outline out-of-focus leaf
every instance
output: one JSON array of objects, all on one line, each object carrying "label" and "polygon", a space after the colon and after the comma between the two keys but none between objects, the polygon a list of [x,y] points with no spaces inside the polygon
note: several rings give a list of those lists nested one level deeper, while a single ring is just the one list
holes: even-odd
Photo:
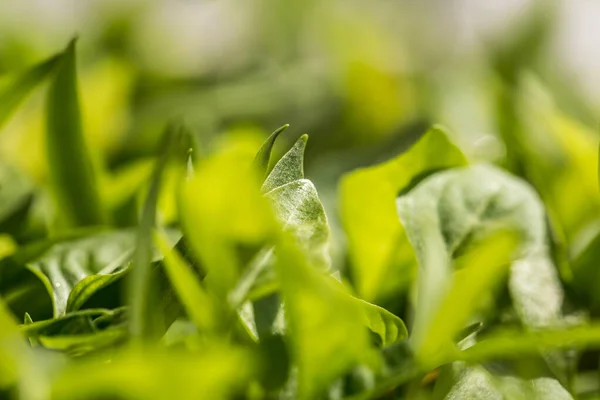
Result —
[{"label": "out-of-focus leaf", "polygon": [[397,200],[398,213],[414,247],[420,264],[418,309],[415,330],[416,338],[421,336],[446,292],[451,273],[450,266],[451,260],[461,255],[480,239],[500,230],[507,229],[515,232],[521,238],[515,258],[510,267],[509,288],[515,310],[525,324],[532,327],[548,326],[558,323],[561,317],[563,294],[556,271],[549,254],[544,208],[536,193],[524,182],[490,166],[479,165],[440,172],[425,180],[405,195],[400,196]]},{"label": "out-of-focus leaf", "polygon": [[6,388],[13,384],[19,378],[19,362],[25,360],[29,351],[28,347],[19,332],[16,323],[7,308],[6,309],[4,303],[0,298],[0,389]]},{"label": "out-of-focus leaf", "polygon": [[73,40],[59,58],[57,69],[50,86],[48,94],[46,115],[47,123],[47,131],[46,144],[54,196],[54,206],[58,209],[57,222],[58,226],[63,227],[102,225],[105,221],[104,211],[101,203],[93,165],[83,136],[77,85],[75,50],[75,40]]},{"label": "out-of-focus leaf", "polygon": [[30,340],[47,349],[63,351],[72,356],[79,356],[93,352],[100,351],[123,342],[127,339],[127,331],[124,316],[124,309],[111,310],[101,309],[91,309],[89,310],[77,311],[62,317],[23,325],[20,331]]},{"label": "out-of-focus leaf", "polygon": [[29,95],[31,91],[47,78],[59,62],[61,55],[56,55],[30,68],[19,75],[9,84],[0,91],[0,128],[6,122],[14,111],[25,98]]},{"label": "out-of-focus leaf", "polygon": [[422,337],[415,337],[416,356],[423,364],[431,363],[435,366],[448,350],[448,346],[452,346],[455,338],[465,326],[468,320],[481,305],[486,295],[493,291],[494,287],[499,285],[508,271],[511,259],[517,244],[517,238],[507,233],[498,233],[486,239],[473,250],[460,259],[458,269],[453,275],[446,294]]},{"label": "out-of-focus leaf", "polygon": [[145,200],[140,221],[135,238],[135,250],[133,255],[131,273],[128,279],[128,297],[131,310],[130,323],[129,327],[131,336],[137,340],[151,338],[159,333],[164,315],[159,315],[158,310],[160,285],[156,271],[152,269],[153,245],[153,231],[156,225],[156,214],[163,174],[168,162],[183,138],[185,131],[181,125],[173,123],[168,125],[163,135],[163,139],[158,151],[159,156],[152,175],[149,190]]},{"label": "out-of-focus leaf", "polygon": [[378,166],[357,170],[344,177],[340,185],[341,213],[348,241],[353,273],[360,297],[370,301],[396,292],[409,282],[415,262],[415,256],[406,239],[406,234],[397,217],[394,201],[400,191],[424,176],[437,170],[466,164],[464,156],[449,140],[444,130],[436,126],[427,133],[410,149],[396,158]]},{"label": "out-of-focus leaf", "polygon": [[0,163],[0,232],[14,234],[23,226],[23,222],[30,207],[33,196],[33,184],[28,179],[13,168],[3,163]]},{"label": "out-of-focus leaf", "polygon": [[115,356],[109,365],[93,359],[68,366],[54,381],[52,387],[52,399],[81,399],[101,396],[123,398],[162,399],[166,398],[189,399],[224,400],[243,394],[243,390],[257,369],[256,363],[249,353],[243,349],[220,346],[213,346],[199,354],[178,352],[162,353],[155,350],[147,350],[142,353],[128,352]]},{"label": "out-of-focus leaf", "polygon": [[544,400],[548,399],[565,400],[573,400],[571,394],[554,379],[545,377],[528,380],[510,376],[495,376],[482,367],[461,368],[457,375],[457,382],[444,399],[449,400],[475,399],[494,400],[510,399],[519,400]]},{"label": "out-of-focus leaf", "polygon": [[361,320],[356,317],[362,313],[361,305],[341,290],[338,284],[311,266],[303,252],[298,249],[293,236],[284,235],[277,247],[277,271],[281,286],[287,319],[291,335],[291,354],[298,367],[298,399],[312,399],[322,394],[330,383],[359,364],[372,364],[376,359],[371,347],[367,330],[362,327]]},{"label": "out-of-focus leaf", "polygon": [[546,351],[556,349],[595,349],[600,348],[600,324],[594,323],[588,325],[559,329],[542,329],[534,331],[526,331],[511,329],[501,329],[490,334],[473,346],[455,355],[457,359],[469,362],[480,362],[500,357],[505,358],[518,358],[527,355],[537,354],[541,351]]},{"label": "out-of-focus leaf", "polygon": [[520,140],[506,143],[508,147],[519,146],[528,180],[534,185],[555,219],[569,246],[581,247],[581,235],[600,218],[600,195],[597,172],[598,162],[598,136],[593,128],[586,126],[560,111],[545,87],[533,75],[527,75],[523,80],[522,89],[516,93],[513,101],[517,104],[519,112],[518,116],[524,127]]},{"label": "out-of-focus leaf", "polygon": [[175,249],[171,249],[165,239],[158,236],[155,239],[164,257],[164,264],[167,275],[172,283],[178,296],[183,304],[189,316],[199,329],[210,332],[214,330],[218,324],[218,316],[215,311],[217,310],[214,300],[205,290],[201,285],[199,281],[198,274],[191,269]]},{"label": "out-of-focus leaf", "polygon": [[[116,273],[130,260],[135,243],[135,233],[130,230],[122,230],[118,231],[109,231],[79,238],[55,243],[40,255],[25,265],[40,278],[46,287],[52,299],[55,316],[62,316],[67,310],[74,310],[78,308],[96,291],[110,282],[109,276]],[[107,278],[93,277],[98,275],[105,276]]]},{"label": "out-of-focus leaf", "polygon": [[365,325],[375,334],[379,336],[380,341],[382,347],[388,346],[406,339],[408,336],[408,332],[404,323],[399,317],[382,308],[359,299],[355,299],[359,302],[363,312]]},{"label": "out-of-focus leaf", "polygon": [[268,171],[272,150],[276,140],[283,131],[289,127],[289,124],[285,124],[273,132],[265,142],[256,155],[254,161],[254,165],[258,170],[266,175]]},{"label": "out-of-focus leaf", "polygon": [[598,260],[600,260],[600,234],[598,234],[571,262],[573,273],[573,283],[577,291],[577,295],[585,300],[590,306],[595,312],[600,309],[600,294],[597,290],[600,284],[600,270],[598,267]]},{"label": "out-of-focus leaf", "polygon": [[216,293],[221,298],[225,300],[238,281],[245,261],[240,258],[239,249],[260,249],[272,235],[275,223],[269,203],[260,193],[260,179],[250,167],[256,150],[244,140],[228,140],[232,143],[207,159],[199,160],[194,176],[182,185],[180,200],[180,214],[186,216],[182,220],[185,235],[195,253],[206,270],[205,284],[208,290]]}]

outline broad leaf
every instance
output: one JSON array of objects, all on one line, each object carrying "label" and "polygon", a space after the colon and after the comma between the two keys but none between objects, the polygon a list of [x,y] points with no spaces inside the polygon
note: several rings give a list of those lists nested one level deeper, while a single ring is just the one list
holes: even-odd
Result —
[{"label": "broad leaf", "polygon": [[57,224],[62,227],[70,227],[100,225],[106,221],[98,190],[94,170],[82,130],[82,126],[77,84],[75,50],[75,41],[72,41],[59,59],[56,72],[51,83],[48,94],[46,116],[47,131],[46,144],[54,196],[54,205],[58,209]]},{"label": "broad leaf", "polygon": [[445,132],[440,127],[435,127],[425,134],[411,149],[392,160],[377,166],[358,170],[347,175],[342,180],[340,188],[342,221],[346,232],[353,271],[360,297],[370,301],[388,296],[406,287],[410,281],[415,262],[414,253],[407,241],[404,229],[398,221],[394,201],[400,191],[425,175],[441,169],[463,165],[467,162],[461,152],[449,140]]},{"label": "broad leaf", "polygon": [[[27,263],[27,267],[35,273],[42,281],[46,287],[52,299],[55,316],[64,315],[68,307],[71,311],[79,308],[96,291],[108,283],[106,279],[110,280],[109,276],[116,273],[127,264],[131,257],[135,242],[135,233],[131,230],[123,230],[121,231],[109,231],[83,237],[78,239],[62,241],[54,244],[40,255]],[[103,275],[108,278],[90,278],[97,275]]]},{"label": "broad leaf", "polygon": [[449,267],[452,260],[467,250],[477,240],[499,230],[506,229],[514,231],[522,238],[515,261],[511,265],[509,287],[515,310],[525,324],[534,327],[546,326],[558,323],[561,317],[563,294],[556,271],[549,254],[545,216],[543,206],[534,191],[525,183],[491,166],[479,166],[460,168],[436,174],[420,183],[412,190],[397,199],[398,213],[414,247],[420,264],[419,293],[416,328],[420,330],[440,303],[447,286],[451,271]]}]

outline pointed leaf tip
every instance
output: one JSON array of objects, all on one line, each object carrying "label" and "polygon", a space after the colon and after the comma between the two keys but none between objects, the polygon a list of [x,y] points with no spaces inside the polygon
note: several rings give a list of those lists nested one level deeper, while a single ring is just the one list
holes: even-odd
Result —
[{"label": "pointed leaf tip", "polygon": [[258,169],[261,172],[266,175],[268,170],[270,160],[273,147],[277,139],[281,133],[289,127],[289,124],[285,124],[274,131],[268,138],[264,143],[259,151],[255,157],[254,162],[254,167]]},{"label": "pointed leaf tip", "polygon": [[291,182],[304,178],[304,154],[308,137],[308,135],[304,134],[298,139],[292,147],[279,161],[268,176],[263,185],[262,190],[265,193]]}]

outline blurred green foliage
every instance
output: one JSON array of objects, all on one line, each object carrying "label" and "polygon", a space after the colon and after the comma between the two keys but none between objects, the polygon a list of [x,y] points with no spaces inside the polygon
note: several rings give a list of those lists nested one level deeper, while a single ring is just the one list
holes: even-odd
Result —
[{"label": "blurred green foliage", "polygon": [[[598,140],[591,103],[560,70],[549,65],[548,49],[558,14],[557,2],[536,3],[503,31],[502,38],[482,37],[484,46],[467,51],[449,46],[448,28],[418,4],[255,0],[247,2],[93,2],[74,13],[84,28],[76,41],[70,32],[16,24],[22,4],[0,4],[0,226],[0,399],[455,399],[592,399],[600,397],[600,295],[600,194],[598,186]],[[67,12],[55,4],[55,19]],[[440,16],[449,7],[438,2]]]}]

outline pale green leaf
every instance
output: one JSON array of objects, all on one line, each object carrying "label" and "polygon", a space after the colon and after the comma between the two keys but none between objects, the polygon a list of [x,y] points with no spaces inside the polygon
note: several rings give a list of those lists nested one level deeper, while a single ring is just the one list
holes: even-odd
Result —
[{"label": "pale green leaf", "polygon": [[296,246],[294,238],[284,236],[277,247],[277,271],[281,286],[285,309],[291,335],[291,352],[294,360],[298,367],[298,399],[312,399],[321,395],[333,381],[359,364],[373,364],[374,358],[367,330],[362,327],[362,320],[355,318],[363,312],[362,305],[343,292],[335,282],[308,264],[306,257]]},{"label": "pale green leaf", "polygon": [[96,359],[71,364],[59,374],[52,384],[52,399],[74,399],[89,398],[101,396],[106,397],[156,399],[171,398],[197,400],[224,400],[243,394],[243,390],[258,368],[248,352],[242,349],[214,345],[200,353],[160,352],[155,349],[140,353],[131,351],[116,355],[108,365]]},{"label": "pale green leaf", "polygon": [[304,153],[308,137],[307,135],[303,135],[294,145],[278,162],[273,168],[269,175],[262,186],[262,190],[265,194],[288,183],[296,181],[304,178]]},{"label": "pale green leaf", "polygon": [[390,295],[407,286],[412,277],[415,260],[414,253],[406,239],[406,233],[398,220],[394,200],[400,191],[424,175],[442,169],[463,165],[467,162],[459,149],[450,142],[442,128],[435,127],[428,132],[410,149],[392,160],[380,165],[357,170],[345,176],[340,184],[340,200],[341,214],[349,246],[350,258],[360,297],[370,301]]},{"label": "pale green leaf", "polygon": [[511,259],[517,244],[517,238],[507,233],[498,233],[486,239],[458,261],[457,271],[452,274],[451,281],[447,293],[438,308],[422,338],[416,337],[417,352],[416,357],[423,363],[435,366],[448,348],[466,325],[469,319],[485,301],[485,297],[492,293],[494,288],[502,282],[509,269]]},{"label": "pale green leaf", "polygon": [[543,205],[533,190],[525,183],[491,166],[479,165],[444,171],[426,179],[409,192],[397,199],[398,212],[419,260],[420,267],[418,308],[415,329],[420,336],[444,297],[452,273],[450,267],[452,260],[459,256],[480,239],[500,230],[508,229],[517,233],[521,239],[515,259],[510,266],[509,289],[515,310],[525,324],[534,327],[546,326],[558,323],[561,317],[563,294],[548,248],[546,222]]},{"label": "pale green leaf", "polygon": [[217,309],[214,300],[205,290],[201,285],[198,276],[175,249],[172,249],[166,240],[160,236],[156,236],[155,240],[164,257],[164,265],[166,273],[191,319],[199,329],[210,332],[216,330],[218,323]]}]

